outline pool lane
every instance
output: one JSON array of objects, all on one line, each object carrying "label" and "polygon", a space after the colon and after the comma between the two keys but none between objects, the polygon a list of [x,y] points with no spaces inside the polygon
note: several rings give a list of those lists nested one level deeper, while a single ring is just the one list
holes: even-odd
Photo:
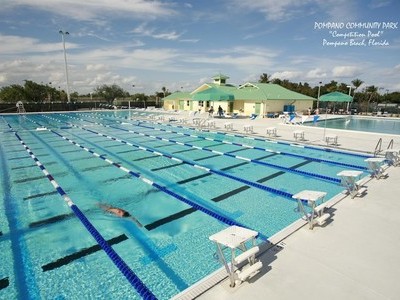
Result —
[{"label": "pool lane", "polygon": [[[98,247],[90,247],[59,259],[53,262],[44,265],[42,270],[46,271],[63,266],[63,265],[79,258],[98,251]],[[147,247],[146,253],[156,261],[158,260],[162,270],[163,269],[168,268],[166,274],[170,274],[167,276],[170,277],[178,287],[182,289],[187,288],[188,284],[184,282],[176,276],[174,271],[169,269],[165,264],[163,264],[159,257],[158,252],[151,251],[151,248]],[[37,222],[37,224],[31,224],[30,228],[38,227],[60,221],[64,221],[67,218],[71,218],[70,214],[65,215],[60,215],[50,219],[40,221],[42,222]],[[114,239],[108,240],[114,244],[115,237]],[[46,134],[46,132],[40,131],[40,134]],[[170,250],[165,249],[168,251],[163,253],[168,254]],[[118,239],[118,244],[122,239]],[[173,250],[171,247],[171,252]]]},{"label": "pool lane", "polygon": [[[226,152],[210,149],[210,144],[203,147],[193,144],[172,139],[167,139],[164,135],[160,137],[152,134],[148,134],[141,132],[123,128],[110,125],[106,125],[96,122],[97,125],[101,125],[110,128],[132,133],[160,141],[176,144],[182,146],[190,147],[194,149],[206,151],[221,156],[226,156],[256,164],[281,170],[287,172],[291,172],[303,176],[315,177],[319,179],[330,181],[335,183],[339,183],[340,179],[323,175],[282,166],[257,159],[253,159],[232,153],[238,149]],[[356,169],[364,169],[366,168],[355,165],[349,165],[341,163],[331,162],[330,163],[344,167],[352,167]],[[242,144],[235,143],[234,146],[240,147],[239,149],[249,149],[262,150],[260,148],[247,146]],[[144,150],[153,152],[157,154],[158,153],[167,157],[172,156],[168,153],[153,149],[150,150],[146,148]],[[121,143],[121,140],[106,134],[93,131],[94,133],[98,133],[108,138],[120,141]],[[317,161],[308,157],[297,155],[295,157],[308,160],[309,161]],[[278,152],[270,151],[267,149],[262,149],[265,152],[277,154],[283,154]],[[233,143],[224,142],[223,145],[228,144],[232,145]],[[260,158],[264,159],[270,155]],[[193,163],[186,161],[186,163],[193,164]],[[184,160],[181,156],[179,160]],[[84,119],[80,119],[78,120],[85,121]],[[91,130],[87,129],[80,127],[85,130]],[[140,147],[137,143],[135,146]],[[213,141],[211,138],[207,140]],[[122,141],[123,143],[127,143],[126,141]],[[323,160],[317,160],[320,162]]]},{"label": "pool lane", "polygon": [[[250,182],[240,179],[239,178],[239,183],[243,184],[242,185],[242,186],[247,184],[249,186],[262,188],[263,192],[264,191],[269,188],[264,186],[263,186],[257,182]],[[280,196],[285,195],[290,195],[285,198],[290,200],[289,202],[295,203],[291,197],[291,193],[289,193],[282,191],[279,190],[275,192]],[[216,199],[219,199],[219,201],[213,201],[211,202],[217,203],[221,201],[221,199],[227,199],[226,195],[233,196],[233,194],[228,193],[231,191],[228,191],[225,195],[221,195],[221,194],[216,196]],[[194,180],[199,179],[195,177],[196,178],[192,178],[188,181],[184,182],[183,181],[178,183],[180,185],[178,186],[174,186],[174,190],[175,189],[178,191],[182,190],[182,189],[178,187],[181,185]],[[240,190],[244,190],[247,188],[240,188],[240,184],[238,189],[236,189],[232,187],[232,184],[227,184],[226,187],[230,187],[230,190],[233,189],[237,192]],[[194,199],[199,199],[201,203],[204,203],[204,200],[200,199],[199,198],[199,197],[192,194],[191,198]],[[186,189],[185,190],[184,194],[186,195],[190,195]],[[234,177],[228,175],[225,177],[232,179]],[[78,137],[82,138],[82,134],[80,132]],[[265,178],[269,179],[273,176],[268,176]],[[70,134],[72,134],[70,129],[65,132],[70,132]],[[79,143],[88,143],[88,141],[85,142],[83,141]],[[263,180],[259,180],[259,182],[263,182]],[[276,176],[280,175],[280,173],[275,175]],[[90,145],[94,146],[96,145],[92,144]],[[107,153],[111,155],[113,153]],[[274,191],[272,189],[268,191]],[[120,156],[118,159],[121,160]],[[102,150],[104,154],[104,149]],[[36,125],[40,125],[42,124],[38,124]],[[161,223],[157,223],[155,224],[159,224]],[[236,167],[237,165],[233,166]],[[93,135],[96,136],[98,135]]]},{"label": "pool lane", "polygon": [[[71,126],[76,126],[83,130],[91,132],[96,135],[100,135],[109,139],[115,141],[135,147],[140,149],[146,151],[153,153],[156,155],[163,156],[176,161],[185,163],[194,167],[202,169],[202,170],[235,180],[244,184],[279,195],[293,201],[292,196],[293,194],[278,190],[259,183],[247,180],[243,178],[228,174],[219,170],[214,169],[206,167],[199,165],[194,162],[181,158],[177,158],[173,157],[169,154],[161,151],[148,148],[142,146],[138,144],[133,144],[117,138],[95,131],[91,129],[84,128],[76,125]],[[303,176],[310,176],[311,173],[305,172],[298,170],[294,167],[290,168],[281,168],[275,167],[281,170],[288,171],[299,174]],[[330,178],[326,176],[318,175],[312,175],[320,179],[329,180],[335,183],[339,183],[341,181],[336,178]],[[199,150],[208,150],[213,153],[220,155],[224,155],[224,153],[215,151],[200,147],[194,146],[192,148]],[[253,162],[253,160],[242,158],[242,159],[249,163]],[[225,154],[234,158],[238,158],[239,157],[227,153]],[[157,138],[164,141],[170,142],[170,140],[163,138]],[[186,143],[177,142],[178,144],[182,144],[182,146],[187,146]],[[258,164],[262,164],[260,160]],[[113,126],[110,126],[110,128],[114,128]],[[115,128],[119,130],[121,128]],[[148,136],[144,134],[142,135]]]},{"label": "pool lane", "polygon": [[[299,145],[288,142],[276,140],[266,139],[266,138],[250,136],[236,133],[228,132],[213,131],[206,129],[201,130],[202,134],[210,133],[214,136],[221,136],[228,139],[241,139],[247,141],[247,143],[261,142],[262,144],[277,145],[283,146],[286,148],[299,148]],[[153,127],[156,126],[160,126],[159,130],[171,132],[164,128],[173,128],[176,130],[183,130],[181,131],[176,131],[180,134],[188,135],[187,131],[192,131],[199,133],[198,128],[194,127],[178,125],[173,122],[161,122],[154,120],[150,120],[147,118],[140,118],[135,120],[138,125],[143,124],[149,124]],[[316,151],[315,153],[320,152],[328,152],[342,154],[347,156],[351,156],[365,158],[372,157],[368,155],[336,149],[326,148],[309,145],[302,145],[300,148]],[[117,113],[111,114],[107,112],[98,112],[94,115],[90,115],[91,118],[102,120],[109,120],[112,125],[114,121],[123,124],[127,124],[128,116],[122,117]],[[105,116],[106,116],[113,119],[106,119]],[[281,153],[285,151],[277,150]],[[134,116],[139,117],[136,113]],[[77,115],[85,115],[79,113]],[[123,114],[127,114],[125,111]]]},{"label": "pool lane", "polygon": [[[36,164],[51,183],[60,196],[61,196],[74,213],[79,219],[96,241],[98,244],[106,253],[120,271],[143,298],[148,299],[157,299],[156,297],[132,270],[110,245],[93,225],[86,217],[79,208],[65,192],[61,186],[55,181],[54,177],[50,174],[42,163],[38,159],[17,133],[15,131],[15,135],[22,145],[26,150],[31,158],[35,161]],[[47,265],[44,269],[45,271],[51,268]]]},{"label": "pool lane", "polygon": [[[145,177],[141,174],[128,169],[119,163],[117,163],[107,158],[103,155],[101,155],[88,148],[83,146],[67,137],[51,129],[48,129],[49,131],[63,139],[80,148],[93,155],[94,156],[103,160],[111,165],[116,167],[132,176],[137,178],[149,185],[156,188],[165,193],[189,205],[195,209],[200,211],[230,226],[235,225],[243,227],[249,227],[245,225],[235,221],[221,211],[217,212],[218,210],[214,207],[208,208],[208,205],[203,203],[202,205],[198,204],[187,198],[174,192],[166,187],[155,182]],[[264,236],[260,234],[265,240],[269,237]],[[36,123],[40,126],[42,124]],[[37,122],[32,120],[31,120],[33,122]],[[29,118],[26,119],[30,120]]]}]

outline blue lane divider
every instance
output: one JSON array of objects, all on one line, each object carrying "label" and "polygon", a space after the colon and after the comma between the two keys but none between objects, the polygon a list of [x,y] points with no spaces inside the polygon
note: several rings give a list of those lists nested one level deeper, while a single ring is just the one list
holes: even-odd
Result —
[{"label": "blue lane divider", "polygon": [[[106,125],[106,127],[128,132],[155,139],[177,144],[183,146],[190,147],[199,150],[210,152],[218,155],[231,157],[237,159],[277,169],[283,171],[293,173],[298,175],[312,177],[323,180],[335,183],[340,183],[340,179],[318,174],[313,173],[285,167],[265,162],[227,153],[206,148],[197,146],[187,143],[180,142],[175,140],[169,139],[164,138],[139,132],[136,131],[109,125]],[[132,144],[97,132],[93,130],[86,129],[82,127],[75,125],[71,126],[76,126],[84,130],[90,131],[96,134],[102,135],[110,139],[127,144],[132,145]],[[161,151],[151,150],[142,147],[141,149],[157,154],[161,153],[164,157],[172,158],[172,156]],[[241,144],[228,142],[232,144],[249,148],[254,148],[256,147],[246,146]],[[177,158],[182,162],[184,162],[194,166],[198,166],[196,164]],[[276,153],[276,152],[265,150],[267,152]],[[97,123],[95,124],[102,125],[101,123]],[[213,169],[212,172],[216,173]]]},{"label": "blue lane divider", "polygon": [[[184,280],[164,261],[161,258],[175,251],[176,247],[171,244],[164,246],[161,248],[157,245],[141,230],[136,230],[134,236],[144,248],[146,255],[141,261],[142,265],[146,265],[151,262],[155,262],[160,270],[164,272],[174,283],[179,290],[185,290],[188,286],[185,280]],[[46,126],[50,128],[54,127],[54,123],[47,122],[43,125],[32,119],[27,118],[25,119],[39,126]],[[74,169],[70,169],[76,176],[80,178],[82,174],[78,174]],[[61,121],[49,117],[49,119],[59,122]],[[37,139],[41,140],[41,138],[37,136],[33,132],[33,134]],[[73,127],[68,126],[68,130]],[[64,126],[60,126],[59,128],[66,127]],[[64,160],[64,158],[62,157],[59,159]],[[42,143],[46,143],[43,139]],[[40,115],[42,117],[45,115]],[[43,119],[39,119],[42,121]]]},{"label": "blue lane divider", "polygon": [[[171,133],[198,138],[205,140],[213,141],[218,142],[240,146],[247,148],[289,156],[313,161],[322,163],[326,163],[340,166],[353,168],[361,170],[365,170],[369,169],[365,166],[361,166],[352,164],[342,163],[330,160],[321,159],[308,156],[285,152],[277,151],[260,147],[252,146],[249,145],[222,140],[209,138],[191,134],[183,133],[177,131],[167,130],[163,128],[159,128],[135,124],[135,126]],[[217,131],[214,133],[226,136],[230,136],[264,142],[269,143],[273,143],[280,144],[288,146],[294,146],[290,143],[279,141],[271,141],[266,139],[244,136],[245,135],[234,134],[223,132]],[[367,158],[371,156],[329,149],[321,148],[310,146],[301,146],[308,149],[320,151],[337,153],[352,156]],[[173,127],[173,125],[169,124],[154,122],[160,125]],[[193,130],[196,128],[188,128],[181,126],[175,126],[178,128]],[[147,120],[143,120],[142,123],[151,123]],[[105,126],[103,124],[94,122],[96,124]],[[81,118],[80,120],[90,122]],[[103,118],[96,118],[99,119],[105,119]],[[119,121],[118,121],[120,123],[124,123]]]},{"label": "blue lane divider", "polygon": [[[311,157],[309,156],[291,153],[287,152],[277,151],[260,147],[254,146],[222,140],[209,138],[196,135],[186,134],[182,135],[188,136],[200,138],[200,139],[212,141],[244,147],[250,149],[260,150],[261,151],[275,153],[280,155],[284,155],[313,161],[321,163],[324,163],[347,167],[363,170],[367,170],[368,168],[364,166],[357,165],[338,162],[324,159]],[[359,154],[351,153],[344,152],[335,150],[333,151],[310,146],[301,146],[304,148],[321,151],[328,152],[332,152],[354,156],[365,157],[371,157],[369,156],[364,156]],[[248,139],[264,142],[271,142],[264,139],[244,136],[235,134],[229,134],[222,132],[215,132],[218,134],[231,136]],[[162,129],[148,126],[140,125],[135,125],[140,127],[162,131],[169,133],[180,134],[180,132]],[[284,142],[277,141],[276,144],[283,144],[288,146],[292,146],[292,144]]]},{"label": "blue lane divider", "polygon": [[[191,200],[188,199],[151,180],[143,176],[139,173],[132,171],[117,163],[93,151],[88,148],[83,146],[53,130],[47,129],[51,132],[74,145],[103,160],[108,163],[133,176],[169,195],[182,202],[187,204],[192,207],[230,226],[234,225],[252,229],[226,216],[221,215],[213,210],[200,205]],[[269,238],[265,235],[259,232],[259,236],[266,241]]]},{"label": "blue lane divider", "polygon": [[107,242],[104,238],[90,222],[78,207],[70,198],[47,170],[44,165],[40,162],[30,149],[16,132],[14,133],[18,140],[19,140],[30,156],[35,162],[36,164],[42,171],[58,193],[60,194],[74,213],[100,246],[106,253],[120,271],[127,279],[136,290],[142,298],[147,299],[157,299],[156,297],[130,268],[125,262],[115,251]]},{"label": "blue lane divider", "polygon": [[[73,124],[71,122],[72,126],[73,126],[92,133],[98,135],[103,136],[112,140],[120,142],[124,144],[138,148],[142,150],[150,152],[156,155],[163,156],[173,160],[187,164],[207,172],[216,174],[221,176],[226,177],[245,184],[254,187],[283,197],[292,201],[298,201],[292,198],[293,194],[270,187],[251,181],[228,174],[219,170],[216,170],[201,166],[191,161],[173,157],[168,154],[164,154],[160,151],[158,151],[151,149],[115,138],[95,131],[91,129],[87,129]],[[59,133],[54,132],[58,135],[66,139],[68,139],[59,134]],[[200,147],[192,146],[197,149],[200,149]],[[185,145],[184,143],[176,142],[179,144]],[[87,151],[92,152],[94,151],[88,149]],[[163,140],[163,138],[158,138]]]},{"label": "blue lane divider", "polygon": [[[213,132],[214,131],[207,130],[208,132],[212,132],[216,134],[241,138],[246,139],[259,141],[268,143],[272,143],[281,144],[287,146],[294,146],[291,142],[278,141],[257,137],[248,136],[239,134],[230,133],[217,131]],[[352,156],[364,158],[369,158],[374,156],[358,153],[346,151],[342,151],[337,149],[326,148],[315,146],[305,145],[301,147],[324,152],[330,152],[342,154]],[[160,122],[148,121],[150,120],[137,119],[144,123],[156,124],[169,127],[174,127],[184,129],[195,130],[197,131],[198,129],[194,127],[189,127],[178,125],[168,123],[168,124]],[[120,117],[113,115],[111,116],[107,116],[117,119],[125,119]],[[336,163],[333,161],[326,161],[329,163]],[[99,119],[103,119],[105,118],[96,117]],[[180,134],[179,131],[175,133]],[[164,130],[163,128],[158,130]],[[297,143],[295,146],[297,147],[298,147]],[[314,159],[311,156],[310,159]],[[124,123],[119,121],[117,122]],[[89,117],[93,118],[92,116]]]}]

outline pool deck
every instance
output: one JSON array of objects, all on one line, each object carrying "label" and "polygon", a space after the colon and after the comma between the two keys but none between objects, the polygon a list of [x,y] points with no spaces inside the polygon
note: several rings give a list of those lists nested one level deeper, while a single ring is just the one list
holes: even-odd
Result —
[{"label": "pool deck", "polygon": [[[374,179],[367,182],[367,195],[352,199],[348,195],[329,209],[333,217],[324,227],[316,226],[312,231],[305,225],[262,254],[259,258],[263,263],[262,271],[249,280],[230,288],[228,279],[215,279],[212,287],[199,296],[191,296],[189,289],[174,299],[261,299],[399,299],[400,289],[398,282],[400,275],[400,203],[399,199],[400,189],[400,167],[388,167],[388,177],[380,180]],[[337,130],[327,128],[285,124],[279,119],[215,119],[217,130],[224,129],[225,122],[232,122],[234,127],[233,133],[244,134],[243,126],[253,125],[254,136],[268,138],[266,127],[277,127],[277,136],[270,139],[286,140],[297,144],[292,133],[297,130],[304,131],[304,144],[321,145],[326,146],[324,135],[338,135],[338,145],[329,147],[373,153],[379,138],[383,140],[382,149],[386,148],[390,140],[394,140],[393,148],[400,148],[400,135],[394,135]],[[206,280],[213,281],[212,276]]]}]

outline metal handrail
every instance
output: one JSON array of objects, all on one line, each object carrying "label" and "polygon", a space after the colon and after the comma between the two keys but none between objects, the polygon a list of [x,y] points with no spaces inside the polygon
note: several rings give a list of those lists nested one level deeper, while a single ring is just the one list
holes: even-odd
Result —
[{"label": "metal handrail", "polygon": [[393,148],[394,140],[395,139],[391,139],[391,140],[388,145],[387,148],[388,149],[392,149]]},{"label": "metal handrail", "polygon": [[374,152],[374,156],[375,156],[382,151],[381,146],[382,148],[382,139],[381,137],[378,141],[378,143],[376,145]]}]

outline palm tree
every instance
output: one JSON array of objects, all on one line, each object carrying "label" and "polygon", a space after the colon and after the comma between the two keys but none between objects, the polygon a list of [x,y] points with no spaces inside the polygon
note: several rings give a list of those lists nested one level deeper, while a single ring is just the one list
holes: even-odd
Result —
[{"label": "palm tree", "polygon": [[264,74],[260,75],[259,83],[269,83],[271,79],[271,76],[266,73],[262,73]]},{"label": "palm tree", "polygon": [[377,95],[378,87],[377,87],[373,85],[372,86],[368,86],[366,89],[367,96],[368,98],[367,103],[366,112],[368,115],[368,113],[370,102],[373,98]]},{"label": "palm tree", "polygon": [[353,102],[358,102],[358,99],[356,99],[356,92],[359,88],[359,87],[365,82],[357,78],[351,81],[351,82],[354,87],[353,94]]},{"label": "palm tree", "polygon": [[362,80],[358,79],[354,79],[352,82],[352,83],[355,88],[356,91],[364,82]]}]

